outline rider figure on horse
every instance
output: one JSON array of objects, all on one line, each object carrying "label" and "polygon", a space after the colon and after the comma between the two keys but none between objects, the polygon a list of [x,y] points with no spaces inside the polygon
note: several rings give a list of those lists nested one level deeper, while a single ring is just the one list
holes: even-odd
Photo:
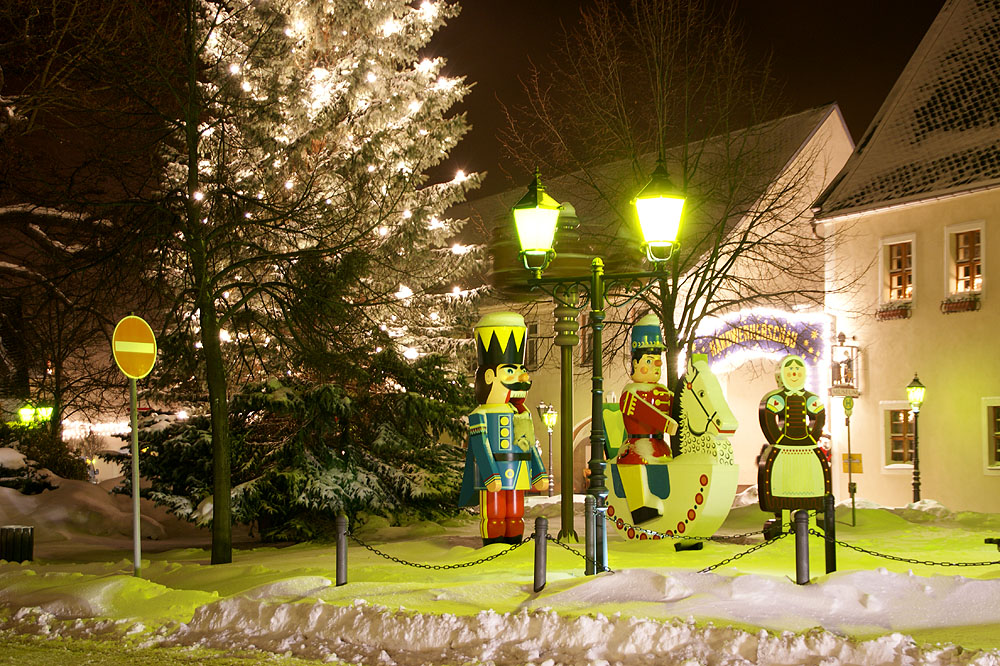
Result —
[{"label": "rider figure on horse", "polygon": [[671,446],[664,436],[676,434],[677,422],[670,416],[674,394],[659,382],[661,376],[663,344],[659,321],[653,313],[648,313],[633,326],[631,337],[631,382],[623,388],[620,403],[620,407],[627,437],[619,452],[617,463],[622,464],[647,464],[667,461],[671,456]]}]

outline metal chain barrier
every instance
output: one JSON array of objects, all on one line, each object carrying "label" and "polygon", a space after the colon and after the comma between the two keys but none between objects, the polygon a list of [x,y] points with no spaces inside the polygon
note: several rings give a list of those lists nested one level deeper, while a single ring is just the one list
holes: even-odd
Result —
[{"label": "metal chain barrier", "polygon": [[[664,539],[707,542],[718,542],[723,543],[734,540],[742,539],[764,534],[763,530],[731,535],[714,535],[707,537],[688,536],[662,533],[639,527],[623,522],[624,529],[631,529]],[[769,546],[788,536],[790,532],[785,531],[773,538],[754,545],[747,549],[706,568],[699,570],[699,573],[706,573],[739,559],[765,547]],[[606,521],[616,525],[617,520],[604,514]]]},{"label": "metal chain barrier", "polygon": [[699,573],[707,573],[715,569],[723,566],[750,554],[756,551],[771,545],[790,535],[790,532],[784,532],[779,535],[771,539],[762,542],[706,568],[699,570]]},{"label": "metal chain barrier", "polygon": [[964,562],[941,562],[908,558],[876,552],[859,546],[835,539],[829,539],[823,532],[810,528],[809,533],[846,548],[872,556],[899,562],[931,566],[952,567],[964,567],[993,566],[1000,565],[1000,560],[994,561]]},{"label": "metal chain barrier", "polygon": [[[572,553],[587,562],[594,564],[596,570],[596,562],[591,558],[584,554],[579,552],[568,545],[560,542],[556,537],[546,534],[547,540],[553,542],[564,549]],[[611,569],[607,567],[601,569],[601,572],[616,573]]]},{"label": "metal chain barrier", "polygon": [[351,533],[346,533],[351,539],[364,548],[381,557],[399,564],[412,567],[431,570],[448,570],[466,568],[476,566],[490,561],[506,555],[534,539],[534,533],[526,539],[503,550],[478,560],[469,562],[447,565],[433,565],[408,561],[396,557],[379,550],[372,546],[364,542]]}]

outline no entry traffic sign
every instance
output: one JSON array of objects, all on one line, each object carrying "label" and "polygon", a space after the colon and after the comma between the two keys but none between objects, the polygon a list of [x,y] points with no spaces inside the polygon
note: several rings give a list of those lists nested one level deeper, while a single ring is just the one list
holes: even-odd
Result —
[{"label": "no entry traffic sign", "polygon": [[155,362],[157,349],[154,335],[150,326],[142,318],[135,316],[127,316],[118,322],[113,333],[112,342],[113,355],[116,363],[122,372],[128,377],[134,379],[141,379],[149,374]]}]

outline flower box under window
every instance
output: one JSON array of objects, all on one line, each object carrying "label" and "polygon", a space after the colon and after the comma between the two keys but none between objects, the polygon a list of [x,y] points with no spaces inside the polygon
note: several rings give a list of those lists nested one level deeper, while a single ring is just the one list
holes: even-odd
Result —
[{"label": "flower box under window", "polygon": [[911,316],[912,309],[909,301],[893,302],[880,306],[876,313],[876,319],[880,321],[899,319],[905,319]]},{"label": "flower box under window", "polygon": [[974,293],[969,293],[947,298],[941,302],[940,309],[943,314],[949,314],[970,311],[978,311],[981,307],[981,302],[978,294]]}]

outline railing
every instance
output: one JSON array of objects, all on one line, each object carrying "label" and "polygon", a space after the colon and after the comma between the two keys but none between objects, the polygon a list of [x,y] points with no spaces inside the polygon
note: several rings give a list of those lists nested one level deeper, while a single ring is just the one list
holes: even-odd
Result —
[{"label": "railing", "polygon": [[[777,543],[791,534],[796,535],[796,582],[800,584],[808,583],[808,551],[803,542],[811,535],[822,539],[827,552],[827,573],[835,571],[835,557],[830,557],[837,546],[875,557],[899,562],[929,566],[960,567],[1000,566],[1000,560],[965,562],[934,561],[903,557],[869,549],[837,539],[829,526],[833,520],[826,520],[827,531],[808,528],[808,515],[804,510],[795,522],[783,525],[779,533],[768,538],[764,530],[728,535],[716,535],[705,537],[685,536],[661,533],[633,525],[626,526],[659,538],[646,543],[691,542],[709,542],[726,543],[763,535],[764,540],[709,566],[700,569],[698,573],[708,573]],[[548,520],[544,517],[535,518],[535,531],[527,538],[502,550],[473,561],[450,564],[431,564],[410,561],[390,554],[365,542],[348,531],[346,517],[341,516],[336,520],[337,532],[337,586],[347,584],[347,542],[348,538],[375,555],[400,565],[436,571],[454,570],[479,566],[510,554],[527,543],[534,541],[534,591],[539,592],[546,586],[547,553],[546,548],[550,541],[585,561],[585,573],[596,572],[596,563],[594,558],[558,541],[548,533]],[[601,517],[608,521],[613,521],[589,502],[585,516],[588,533],[593,529],[593,524]],[[1000,550],[1000,539],[986,539],[987,544],[995,543]],[[605,567],[599,573],[615,573],[612,569]],[[832,507],[827,506],[827,515],[832,516]]]}]

